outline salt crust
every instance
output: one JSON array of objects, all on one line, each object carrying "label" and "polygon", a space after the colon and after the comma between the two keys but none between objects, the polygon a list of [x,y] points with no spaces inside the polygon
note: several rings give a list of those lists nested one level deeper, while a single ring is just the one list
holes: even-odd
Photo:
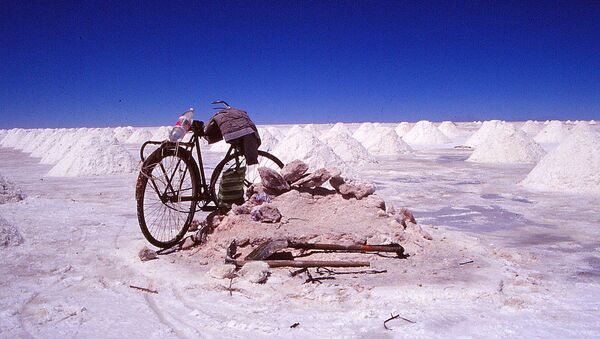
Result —
[{"label": "salt crust", "polygon": [[558,143],[565,139],[570,133],[568,128],[560,121],[553,120],[548,123],[534,138],[535,141],[539,143]]},{"label": "salt crust", "polygon": [[364,145],[364,142],[373,136],[373,130],[376,128],[375,124],[368,122],[364,122],[366,123],[361,124],[357,130],[352,134],[353,137]]},{"label": "salt crust", "polygon": [[121,143],[125,143],[134,132],[134,128],[130,126],[126,126],[128,127],[117,127],[113,129],[113,134],[116,139]]},{"label": "salt crust", "polygon": [[70,151],[74,144],[78,143],[81,139],[95,133],[87,128],[80,128],[75,130],[72,129],[60,135],[55,139],[53,144],[49,147],[45,154],[42,155],[40,163],[45,164],[55,164],[59,161]]},{"label": "salt crust", "polygon": [[374,128],[371,132],[370,138],[366,138],[362,143],[369,153],[379,156],[394,156],[413,152],[412,148],[399,137],[393,128],[389,127],[380,126]]},{"label": "salt crust", "polygon": [[172,126],[162,126],[158,128],[157,128],[153,134],[150,140],[159,141],[167,140],[172,129]]},{"label": "salt crust", "polygon": [[412,127],[410,123],[406,122],[402,122],[395,128],[395,132],[399,135],[398,136],[402,137],[408,133],[411,129]]},{"label": "salt crust", "polygon": [[6,220],[0,216],[0,249],[12,246],[17,246],[23,243],[23,238],[20,233],[17,227],[10,223]]},{"label": "salt crust", "polygon": [[272,151],[277,145],[279,141],[268,129],[262,128],[258,128],[258,130],[261,140],[261,144],[259,148],[261,150],[268,151]]},{"label": "salt crust", "polygon": [[544,157],[520,184],[528,188],[536,190],[577,193],[600,194],[600,146],[600,133],[585,125],[577,125],[570,136],[565,139],[551,152]]},{"label": "salt crust", "polygon": [[351,135],[353,134],[349,127],[344,124],[345,123],[338,122],[327,132],[326,133],[332,132],[330,133],[339,132],[343,132],[349,135]]},{"label": "salt crust", "polygon": [[432,145],[449,143],[452,141],[445,135],[429,121],[423,120],[416,123],[414,127],[407,133],[403,136],[403,140],[408,144],[423,145]]},{"label": "salt crust", "polygon": [[537,163],[546,153],[540,145],[534,142],[532,138],[522,131],[516,129],[512,124],[500,124],[488,134],[484,141],[477,146],[475,150],[467,160],[471,162],[486,163]]},{"label": "salt crust", "polygon": [[334,129],[333,128],[321,135],[321,140],[328,144],[333,150],[343,161],[359,165],[369,163],[375,163],[376,161],[362,144],[355,139],[342,128]]},{"label": "salt crust", "polygon": [[136,162],[123,146],[122,147],[114,137],[108,137],[105,135],[95,135],[91,134],[82,138],[73,146],[69,150],[46,175],[51,176],[94,176],[115,175],[131,173],[136,170]]}]

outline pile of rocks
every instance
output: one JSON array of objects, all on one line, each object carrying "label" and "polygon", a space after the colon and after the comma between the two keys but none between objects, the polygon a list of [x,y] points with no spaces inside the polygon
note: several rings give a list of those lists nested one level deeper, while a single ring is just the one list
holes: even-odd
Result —
[{"label": "pile of rocks", "polygon": [[17,202],[23,200],[25,197],[20,187],[18,187],[15,183],[1,175],[0,176],[0,204],[4,204],[10,202]]}]

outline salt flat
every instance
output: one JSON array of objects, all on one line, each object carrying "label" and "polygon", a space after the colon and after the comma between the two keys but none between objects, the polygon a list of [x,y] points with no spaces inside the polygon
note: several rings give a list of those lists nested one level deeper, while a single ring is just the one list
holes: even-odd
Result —
[{"label": "salt flat", "polygon": [[[473,151],[432,145],[415,148],[414,153],[376,157],[378,163],[367,163],[355,169],[358,176],[373,181],[387,204],[412,209],[419,224],[426,224],[433,237],[433,261],[423,262],[418,252],[408,259],[393,261],[396,269],[381,275],[349,275],[319,284],[304,284],[304,278],[289,279],[287,269],[275,269],[265,285],[236,283],[234,293],[226,290],[229,280],[216,280],[207,273],[211,264],[185,252],[162,256],[157,260],[141,263],[136,254],[147,243],[140,232],[135,211],[134,189],[136,173],[110,176],[80,177],[47,177],[51,167],[14,148],[0,147],[0,172],[22,187],[26,200],[0,205],[0,215],[18,227],[25,241],[22,245],[0,249],[0,336],[5,337],[260,337],[452,337],[459,336],[482,337],[532,336],[596,337],[600,331],[600,300],[597,296],[600,279],[599,195],[531,191],[519,184],[536,164],[482,164],[465,161]],[[204,152],[208,173],[220,158],[220,153]],[[392,312],[412,321],[395,320],[388,323],[389,331],[382,325]],[[129,285],[148,287],[158,291],[158,295],[133,289]],[[127,144],[123,146],[136,158],[139,144]],[[463,250],[459,254],[446,252],[445,242]],[[472,133],[478,126],[468,125],[461,128]],[[390,265],[390,261],[376,260],[377,265]]]}]

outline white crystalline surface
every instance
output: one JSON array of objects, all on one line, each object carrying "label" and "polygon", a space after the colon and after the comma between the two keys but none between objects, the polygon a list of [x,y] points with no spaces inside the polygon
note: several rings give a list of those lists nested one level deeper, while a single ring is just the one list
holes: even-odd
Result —
[{"label": "white crystalline surface", "polygon": [[324,167],[342,167],[345,165],[343,160],[328,145],[321,141],[311,132],[299,127],[294,127],[288,133],[279,143],[273,152],[279,159],[285,163],[298,159],[303,161],[309,165],[309,168],[313,170]]},{"label": "white crystalline surface", "polygon": [[[24,240],[17,227],[6,220],[0,215],[0,250],[2,250],[8,247],[15,246],[22,244]],[[0,251],[0,257],[2,255]]]},{"label": "white crystalline surface", "polygon": [[449,121],[443,121],[438,128],[445,135],[450,139],[455,139],[461,137],[464,133],[458,129],[457,125],[453,122]]},{"label": "white crystalline surface", "polygon": [[261,144],[259,147],[260,150],[268,151],[272,151],[275,148],[279,141],[269,130],[269,129],[262,128],[258,128],[258,130],[261,140]]},{"label": "white crystalline surface", "polygon": [[121,143],[125,143],[134,132],[134,128],[130,126],[126,126],[128,127],[116,127],[113,131],[114,137]]},{"label": "white crystalline surface", "polygon": [[472,154],[467,160],[471,162],[488,163],[537,163],[546,153],[542,147],[523,131],[515,129],[511,124],[503,124],[494,129],[482,143],[477,146]]},{"label": "white crystalline surface", "polygon": [[65,154],[63,158],[48,172],[48,176],[99,176],[126,174],[134,172],[137,166],[136,162],[126,149],[121,146],[116,139],[103,136],[90,135],[90,136],[83,138]]},{"label": "white crystalline surface", "polygon": [[370,138],[366,138],[362,143],[370,154],[381,156],[392,156],[409,153],[413,151],[411,147],[399,137],[393,128],[380,126],[374,128],[371,132]]},{"label": "white crystalline surface", "polygon": [[151,138],[151,140],[157,141],[161,141],[169,139],[169,135],[173,127],[171,126],[162,126],[157,129],[156,129]]},{"label": "white crystalline surface", "polygon": [[363,145],[355,139],[349,134],[340,129],[334,130],[333,129],[323,134],[321,140],[328,144],[333,150],[343,161],[356,164],[373,163],[375,160]]},{"label": "white crystalline surface", "polygon": [[21,187],[16,184],[12,181],[0,174],[0,204],[3,204],[13,202],[17,202],[22,200],[26,197],[22,192]]},{"label": "white crystalline surface", "polygon": [[566,192],[600,194],[600,133],[584,125],[579,125],[574,130],[572,134],[561,142],[554,150],[546,155],[533,169],[521,183],[525,187],[537,190]]},{"label": "white crystalline surface", "polygon": [[421,145],[431,145],[444,144],[452,141],[438,129],[432,122],[423,120],[416,123],[414,127],[407,133],[403,136],[403,140],[408,144]]},{"label": "white crystalline surface", "polygon": [[410,123],[406,122],[401,122],[395,129],[395,130],[398,135],[398,136],[403,137],[410,131],[412,127]]},{"label": "white crystalline surface", "polygon": [[570,133],[569,129],[560,121],[553,120],[548,123],[534,138],[535,141],[539,143],[558,143],[565,139]]},{"label": "white crystalline surface", "polygon": [[376,125],[370,122],[364,122],[366,123],[362,123],[359,127],[352,135],[355,139],[364,144],[364,140],[365,141],[372,137],[373,133],[376,127]]},{"label": "white crystalline surface", "polygon": [[153,138],[153,134],[150,130],[143,128],[138,128],[133,131],[131,135],[127,138],[126,143],[133,144],[140,144],[150,140],[154,140]]},{"label": "white crystalline surface", "polygon": [[59,136],[50,147],[42,156],[40,162],[44,164],[55,164],[63,158],[65,154],[67,154],[75,144],[77,144],[82,138],[86,138],[94,132],[86,128],[80,128],[75,130],[70,130]]},{"label": "white crystalline surface", "polygon": [[324,133],[333,132],[342,132],[351,135],[353,134],[349,127],[346,124],[339,122],[335,124],[329,129],[330,130]]}]

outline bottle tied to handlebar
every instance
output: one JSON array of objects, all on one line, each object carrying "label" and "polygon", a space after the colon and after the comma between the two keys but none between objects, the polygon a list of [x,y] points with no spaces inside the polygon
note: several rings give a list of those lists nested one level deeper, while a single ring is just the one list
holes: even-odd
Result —
[{"label": "bottle tied to handlebar", "polygon": [[190,109],[182,114],[177,121],[171,131],[169,135],[169,141],[175,142],[181,140],[190,128],[193,120],[194,109],[190,107]]}]

